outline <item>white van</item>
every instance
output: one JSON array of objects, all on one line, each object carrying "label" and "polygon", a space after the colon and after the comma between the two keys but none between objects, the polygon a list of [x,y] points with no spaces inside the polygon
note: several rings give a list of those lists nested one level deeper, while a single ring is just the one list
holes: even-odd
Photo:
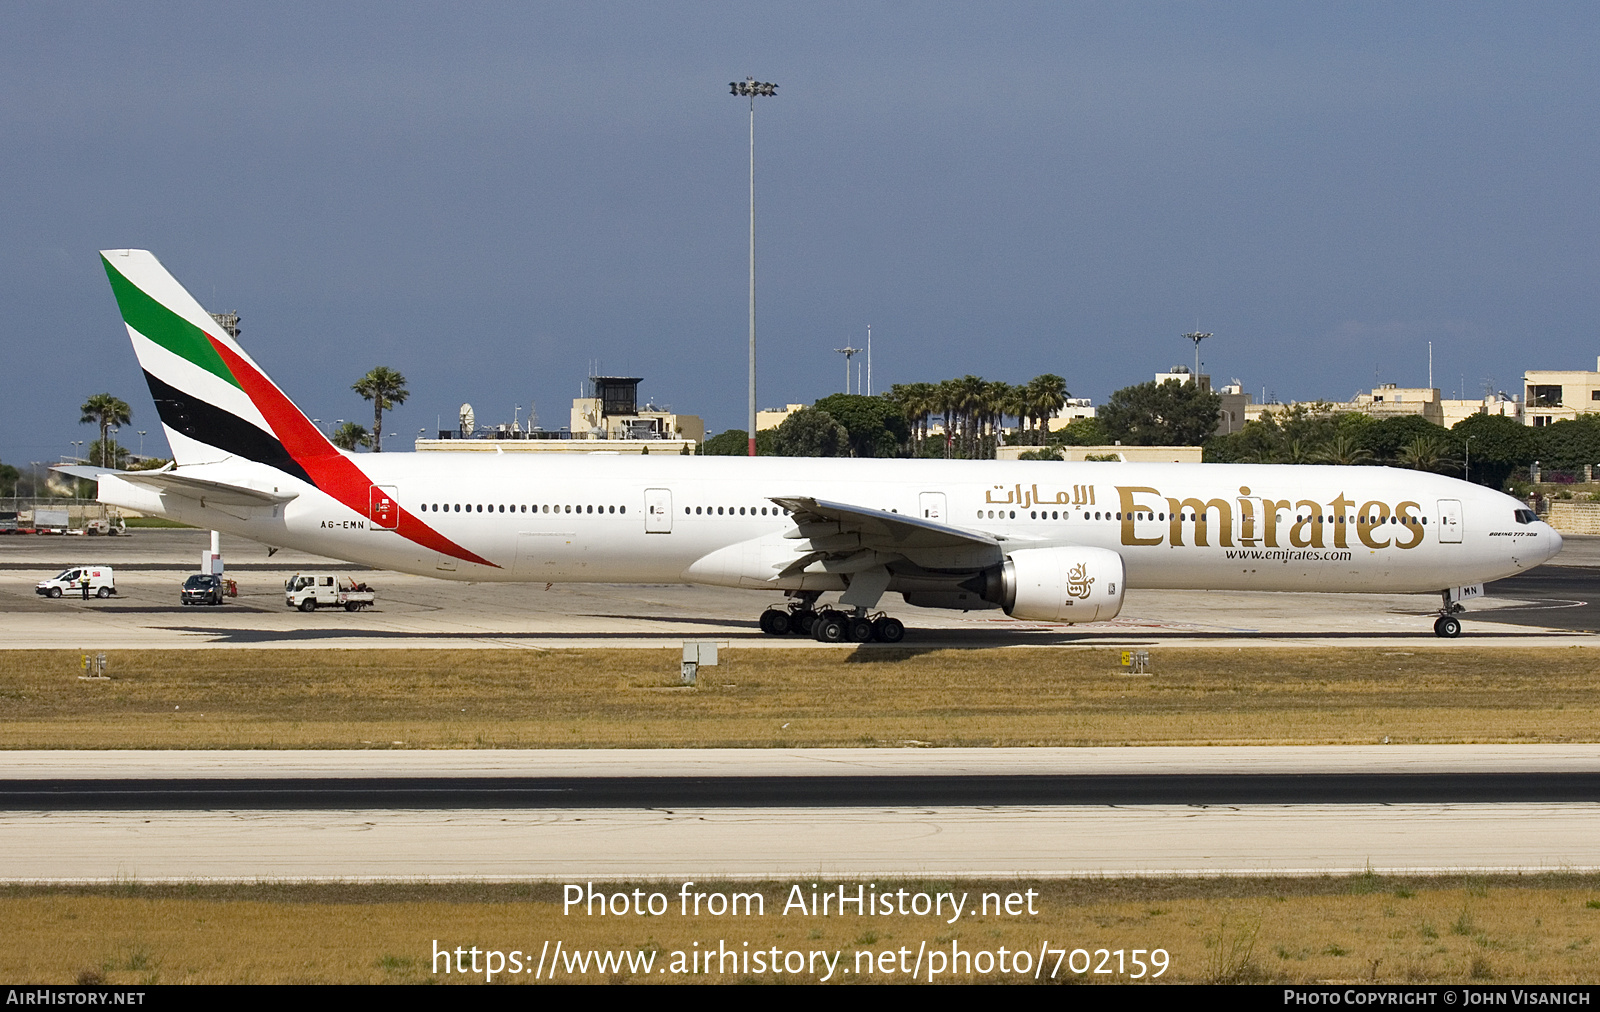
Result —
[{"label": "white van", "polygon": [[108,598],[116,594],[112,567],[100,565],[79,565],[65,570],[56,576],[36,583],[36,594],[52,598],[60,598],[64,596],[82,596],[84,583],[87,580],[90,595],[100,598]]}]

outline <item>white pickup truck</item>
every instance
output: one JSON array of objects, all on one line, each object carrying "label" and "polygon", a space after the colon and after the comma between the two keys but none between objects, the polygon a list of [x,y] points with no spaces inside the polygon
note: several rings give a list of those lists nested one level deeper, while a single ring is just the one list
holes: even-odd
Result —
[{"label": "white pickup truck", "polygon": [[351,613],[375,604],[375,594],[369,586],[346,575],[326,572],[308,572],[293,574],[285,584],[286,606],[310,613],[320,607],[342,607]]}]

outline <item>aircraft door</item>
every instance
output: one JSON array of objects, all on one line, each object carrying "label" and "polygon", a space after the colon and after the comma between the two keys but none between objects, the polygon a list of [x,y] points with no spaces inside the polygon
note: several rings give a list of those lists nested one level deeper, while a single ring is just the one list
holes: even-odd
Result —
[{"label": "aircraft door", "polygon": [[369,517],[373,530],[393,530],[397,529],[400,509],[397,500],[397,487],[373,485],[370,490]]},{"label": "aircraft door", "polygon": [[1255,547],[1262,544],[1267,526],[1263,498],[1254,496],[1241,496],[1235,500],[1233,522],[1235,543],[1241,547]]},{"label": "aircraft door", "polygon": [[673,520],[671,491],[667,489],[646,489],[645,494],[645,533],[671,533]]},{"label": "aircraft door", "polygon": [[919,501],[919,507],[922,518],[942,522],[946,521],[946,493],[934,492],[925,492],[920,494]]},{"label": "aircraft door", "polygon": [[1456,500],[1438,500],[1438,541],[1442,543],[1462,543],[1463,521],[1461,501]]}]

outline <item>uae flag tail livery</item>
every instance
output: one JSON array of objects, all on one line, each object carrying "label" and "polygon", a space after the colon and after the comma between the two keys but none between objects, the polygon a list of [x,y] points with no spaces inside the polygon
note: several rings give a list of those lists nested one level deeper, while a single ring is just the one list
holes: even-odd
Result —
[{"label": "uae flag tail livery", "polygon": [[417,543],[456,558],[493,565],[438,534],[418,517],[384,497],[351,456],[333,445],[233,339],[147,250],[102,250],[104,267],[174,455],[175,472],[147,482],[181,494],[200,495],[207,483],[181,480],[183,469],[228,462],[264,465],[291,480],[276,484],[272,493],[240,486],[214,489],[212,499],[223,503],[225,496],[287,500],[296,482],[305,482],[361,514],[381,511],[384,524]]}]

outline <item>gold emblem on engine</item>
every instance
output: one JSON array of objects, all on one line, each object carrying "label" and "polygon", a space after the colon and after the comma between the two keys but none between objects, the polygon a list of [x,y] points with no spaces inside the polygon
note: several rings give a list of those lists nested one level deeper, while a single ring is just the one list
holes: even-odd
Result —
[{"label": "gold emblem on engine", "polygon": [[1068,594],[1079,599],[1087,599],[1090,595],[1094,578],[1087,576],[1086,564],[1080,563],[1069,571],[1066,588]]}]

